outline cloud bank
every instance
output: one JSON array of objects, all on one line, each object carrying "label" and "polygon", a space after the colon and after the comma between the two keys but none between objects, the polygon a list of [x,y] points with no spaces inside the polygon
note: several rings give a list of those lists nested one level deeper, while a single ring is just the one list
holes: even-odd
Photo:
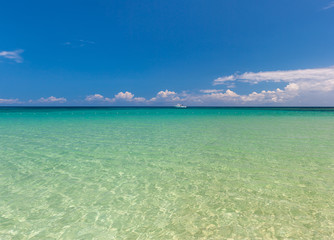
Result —
[{"label": "cloud bank", "polygon": [[[127,91],[118,93],[111,99],[98,94],[87,96],[86,100],[90,101],[92,99],[102,101],[107,101],[114,103],[122,101],[150,105],[173,105],[179,103],[191,105],[249,105],[334,105],[334,67],[326,67],[328,68],[305,69],[281,71],[248,72],[240,74],[235,74],[218,78],[214,80],[213,85],[217,86],[221,84],[224,89],[203,89],[196,92],[188,92],[184,91],[179,93],[168,89],[159,91],[154,97],[147,99],[140,97],[135,98],[133,93]],[[273,89],[264,89],[251,92],[247,94],[240,94],[230,89],[236,82],[246,84],[256,85],[262,82],[271,83],[285,83],[284,87]]]},{"label": "cloud bank", "polygon": [[36,100],[29,100],[29,103],[66,103],[67,101],[67,99],[63,97],[58,98],[53,96],[51,96],[47,98],[41,97],[40,99]]},{"label": "cloud bank", "polygon": [[251,92],[247,94],[240,94],[228,88],[226,90],[222,89],[205,89],[194,92],[188,92],[184,91],[180,93],[166,89],[158,92],[155,96],[149,99],[142,98],[134,98],[133,94],[129,92],[120,92],[109,102],[115,102],[120,99],[130,102],[136,99],[141,99],[140,103],[150,105],[173,105],[179,103],[190,105],[202,105],[233,106],[238,105],[242,106],[253,105],[275,105],[280,106],[284,105],[307,106],[319,106],[323,105],[330,106],[334,106],[334,66],[329,68],[307,69],[300,70],[278,71],[250,72],[221,77],[214,80],[213,85],[229,86],[235,82],[257,85],[262,82],[273,83],[284,82],[286,87],[278,88],[271,90],[265,89]]},{"label": "cloud bank", "polygon": [[320,99],[321,97],[326,98],[330,97],[330,93],[334,92],[334,67],[327,67],[329,68],[305,69],[300,70],[278,71],[249,72],[220,77],[214,80],[213,85],[224,85],[229,84],[232,82],[240,82],[252,84],[257,84],[261,82],[282,82],[287,84],[284,89],[277,89],[273,91],[268,91],[264,90],[260,92],[254,92],[245,96],[240,96],[240,100],[243,102],[251,102],[258,101],[259,103],[268,102],[287,102],[299,96],[300,103],[304,101],[308,98],[316,96]]},{"label": "cloud bank", "polygon": [[[171,106],[180,103],[191,106],[246,106],[250,105],[263,106],[268,106],[272,105],[281,106],[334,106],[334,67],[329,67],[325,68],[307,69],[280,71],[245,72],[221,77],[214,80],[213,83],[216,87],[212,89],[203,89],[195,91],[183,91],[179,92],[167,89],[158,91],[153,97],[147,98],[134,96],[136,95],[129,91],[121,91],[111,97],[104,96],[98,93],[88,95],[82,100],[75,100],[73,103],[100,105],[140,105],[147,106],[151,105],[162,106]],[[43,97],[37,100],[29,100],[28,103],[49,104],[69,104],[66,98],[50,96],[46,98]],[[236,83],[238,87],[241,84],[250,84],[258,90],[243,94],[238,93],[238,89],[231,90],[230,86]],[[0,99],[0,104],[25,104],[17,99]],[[273,83],[283,83],[283,87],[273,89]],[[263,82],[268,83],[267,87],[263,87],[264,84],[258,85]],[[249,86],[243,89],[249,89]]]},{"label": "cloud bank", "polygon": [[146,102],[146,99],[142,97],[135,97],[133,96],[135,95],[128,91],[124,91],[126,92],[120,92],[113,96],[115,97],[111,98],[105,97],[103,95],[99,94],[95,94],[86,96],[85,100],[86,102],[95,103],[117,103],[117,102],[121,103],[123,102],[142,103]]},{"label": "cloud bank", "polygon": [[264,81],[269,82],[273,82],[306,83],[315,84],[319,86],[334,85],[334,67],[328,67],[330,68],[306,69],[300,70],[278,71],[272,71],[258,72],[256,73],[252,72],[248,72],[241,74],[236,74],[228,76],[221,77],[214,80],[214,85],[224,84],[228,82],[235,81],[239,81],[251,83],[256,84]]},{"label": "cloud bank", "polygon": [[0,104],[17,104],[22,103],[18,100],[20,99],[1,99],[0,97]]}]

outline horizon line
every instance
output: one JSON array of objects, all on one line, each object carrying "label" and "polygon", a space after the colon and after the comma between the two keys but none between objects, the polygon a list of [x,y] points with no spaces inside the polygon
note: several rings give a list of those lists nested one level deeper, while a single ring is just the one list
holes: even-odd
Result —
[{"label": "horizon line", "polygon": [[[169,106],[130,106],[132,105],[126,106],[88,106],[82,105],[78,106],[74,105],[64,106],[50,106],[52,105],[46,106],[38,106],[40,105],[34,106],[8,106],[0,105],[0,108],[172,108],[179,109],[173,105]],[[209,106],[187,106],[187,108],[334,108],[334,104],[333,106],[213,106],[207,105]]]}]

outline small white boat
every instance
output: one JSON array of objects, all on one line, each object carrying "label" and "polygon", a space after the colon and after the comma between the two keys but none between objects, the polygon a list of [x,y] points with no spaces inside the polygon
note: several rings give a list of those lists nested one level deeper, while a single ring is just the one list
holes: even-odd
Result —
[{"label": "small white boat", "polygon": [[177,108],[186,108],[188,107],[182,104],[178,104],[174,106]]}]

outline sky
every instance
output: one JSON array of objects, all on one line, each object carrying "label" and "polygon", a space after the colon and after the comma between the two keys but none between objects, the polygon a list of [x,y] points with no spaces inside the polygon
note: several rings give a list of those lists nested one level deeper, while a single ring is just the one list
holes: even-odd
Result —
[{"label": "sky", "polygon": [[0,106],[172,106],[179,103],[191,106],[334,106],[334,1],[328,0],[170,0],[78,0],[36,1],[13,0],[0,2]]}]

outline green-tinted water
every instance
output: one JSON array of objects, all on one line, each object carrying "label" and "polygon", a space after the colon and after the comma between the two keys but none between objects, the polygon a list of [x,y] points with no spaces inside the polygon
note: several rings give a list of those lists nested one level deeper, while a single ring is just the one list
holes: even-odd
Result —
[{"label": "green-tinted water", "polygon": [[4,109],[0,110],[0,239],[226,239],[334,239],[334,112],[329,109],[316,111],[293,109],[227,109],[222,108],[208,109],[198,108],[179,109],[157,108],[49,109]]}]

